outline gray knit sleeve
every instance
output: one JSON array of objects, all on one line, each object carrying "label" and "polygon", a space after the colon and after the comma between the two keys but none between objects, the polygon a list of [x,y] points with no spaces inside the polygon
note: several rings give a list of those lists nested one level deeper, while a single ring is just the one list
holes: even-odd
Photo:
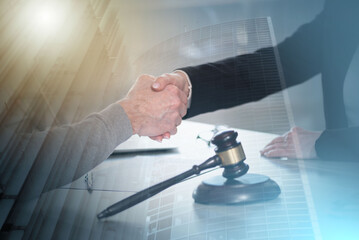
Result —
[{"label": "gray knit sleeve", "polygon": [[[11,183],[17,190],[12,194],[16,194],[20,192],[20,186],[23,186],[21,192],[21,197],[26,199],[37,196],[43,192],[56,188],[73,181],[80,177],[108,158],[116,146],[125,141],[132,135],[132,129],[131,124],[125,112],[119,103],[115,103],[100,112],[92,114],[80,122],[74,124],[55,127],[43,132],[36,132],[28,137],[26,146],[21,152],[23,170],[21,175],[27,177],[24,179],[12,179],[16,182]],[[26,168],[25,166],[31,166]]]}]

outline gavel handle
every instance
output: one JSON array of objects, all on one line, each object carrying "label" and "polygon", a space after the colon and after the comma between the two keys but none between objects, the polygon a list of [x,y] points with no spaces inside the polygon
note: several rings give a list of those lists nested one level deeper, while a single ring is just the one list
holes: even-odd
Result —
[{"label": "gavel handle", "polygon": [[97,218],[100,219],[114,215],[135,205],[143,201],[164,190],[171,186],[176,184],[185,179],[195,174],[199,174],[203,170],[215,167],[221,164],[221,160],[219,156],[215,155],[199,165],[195,165],[189,170],[183,173],[164,181],[145,189],[140,191],[135,194],[116,203],[107,208],[97,215]]}]

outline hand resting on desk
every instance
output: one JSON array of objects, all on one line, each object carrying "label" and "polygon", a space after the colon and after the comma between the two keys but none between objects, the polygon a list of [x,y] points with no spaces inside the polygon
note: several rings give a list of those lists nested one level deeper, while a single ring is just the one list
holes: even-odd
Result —
[{"label": "hand resting on desk", "polygon": [[272,158],[273,157],[280,157],[297,158],[304,159],[317,158],[315,147],[315,143],[322,133],[317,131],[316,132],[308,131],[299,127],[293,127],[292,129],[283,135],[278,137],[274,139],[264,147],[264,149],[260,151],[261,155]]}]

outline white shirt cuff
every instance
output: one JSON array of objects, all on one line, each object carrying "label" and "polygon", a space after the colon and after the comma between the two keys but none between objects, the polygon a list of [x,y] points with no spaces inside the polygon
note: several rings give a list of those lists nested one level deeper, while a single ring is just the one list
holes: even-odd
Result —
[{"label": "white shirt cuff", "polygon": [[187,100],[187,109],[190,108],[192,95],[192,85],[189,77],[187,73],[181,70],[175,70],[174,73],[179,72],[184,74],[188,83],[188,87],[189,91],[187,98],[188,102]]}]

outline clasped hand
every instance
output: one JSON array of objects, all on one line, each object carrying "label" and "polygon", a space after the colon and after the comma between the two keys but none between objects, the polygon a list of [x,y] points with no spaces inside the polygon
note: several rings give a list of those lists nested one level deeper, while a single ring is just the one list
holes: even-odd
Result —
[{"label": "clasped hand", "polygon": [[[159,83],[155,84],[156,77],[148,75],[141,75],[130,90],[125,98],[119,101],[131,122],[133,133],[142,136],[148,136],[155,140],[159,141],[163,138],[169,138],[170,135],[176,134],[178,125],[180,125],[182,118],[187,112],[187,92],[173,84],[168,84],[162,87]],[[159,81],[162,82],[161,77],[158,77]]]}]

